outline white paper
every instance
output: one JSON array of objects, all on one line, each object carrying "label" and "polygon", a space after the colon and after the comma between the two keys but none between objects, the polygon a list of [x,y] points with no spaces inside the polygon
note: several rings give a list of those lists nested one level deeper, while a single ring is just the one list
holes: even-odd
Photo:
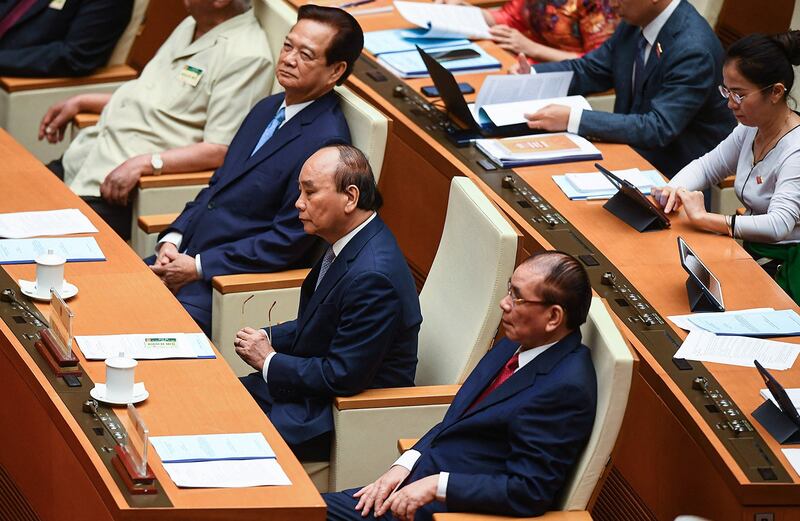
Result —
[{"label": "white paper", "polygon": [[153,436],[149,438],[157,451],[163,463],[192,462],[201,461],[255,459],[274,458],[275,454],[261,432],[245,433],[198,435],[164,436]]},{"label": "white paper", "polygon": [[83,233],[94,233],[98,231],[85,215],[76,209],[65,209],[61,210],[10,213],[0,214],[0,237],[16,239],[48,235],[56,236]]},{"label": "white paper", "polygon": [[486,105],[500,104],[538,99],[566,97],[574,73],[570,71],[564,71],[526,75],[502,75],[498,74],[487,76],[477,96],[475,103],[476,111]]},{"label": "white paper", "polygon": [[413,2],[395,1],[394,5],[400,15],[412,24],[430,30],[425,34],[416,37],[442,38],[465,37],[477,39],[491,39],[489,28],[479,7]]},{"label": "white paper", "polygon": [[[204,334],[200,333],[154,333],[146,334],[76,336],[75,339],[86,360],[104,360],[109,357],[117,356],[121,351],[128,357],[139,360],[154,359],[185,358],[215,358],[214,352]],[[177,344],[173,347],[145,347],[145,338],[175,338]]]},{"label": "white paper", "polygon": [[95,261],[106,260],[95,239],[91,237],[74,237],[72,238],[43,238],[21,239],[0,239],[0,264],[33,263],[38,256],[50,250],[63,257],[69,262],[82,261]]},{"label": "white paper", "polygon": [[718,363],[750,367],[755,367],[753,361],[758,360],[766,369],[785,370],[792,367],[800,351],[800,345],[748,337],[732,336],[718,336],[702,330],[693,330],[687,337],[675,354],[675,358]]},{"label": "white paper", "polygon": [[[502,126],[528,123],[523,115],[534,113],[548,105],[553,104],[584,109],[585,110],[591,110],[591,107],[586,99],[582,96],[568,96],[566,97],[560,97],[534,100],[530,100],[499,104],[485,105],[481,108],[496,126]],[[475,111],[474,105],[470,107]],[[475,120],[480,120],[477,116]]]},{"label": "white paper", "polygon": [[[790,399],[792,403],[800,414],[800,389],[796,388],[786,388],[785,390]],[[775,406],[781,409],[781,407],[778,403],[774,398],[771,392],[767,389],[761,389],[760,392],[761,395],[764,399],[771,400]]]},{"label": "white paper", "polygon": [[792,466],[796,473],[800,475],[800,449],[785,449],[781,449],[784,455]]},{"label": "white paper", "polygon": [[756,313],[775,310],[773,308],[754,308],[750,309],[732,311],[728,311],[721,313],[712,312],[706,313],[694,313],[682,315],[667,316],[676,326],[687,331],[700,330],[704,330],[689,320],[693,317],[702,317],[707,315],[726,314],[731,315],[749,313]]},{"label": "white paper", "polygon": [[[604,193],[610,191],[617,192],[617,187],[610,182],[606,176],[599,172],[591,172],[589,173],[569,173],[565,174],[566,179],[579,191],[589,194],[596,192],[600,192]],[[641,191],[645,189],[649,189],[652,185],[652,179],[637,168],[617,170],[612,171],[616,176],[629,182],[635,186]]]},{"label": "white paper", "polygon": [[268,459],[238,460],[227,460],[164,464],[165,469],[173,481],[178,487],[191,488],[237,488],[278,485],[291,485],[291,482],[275,458]]}]

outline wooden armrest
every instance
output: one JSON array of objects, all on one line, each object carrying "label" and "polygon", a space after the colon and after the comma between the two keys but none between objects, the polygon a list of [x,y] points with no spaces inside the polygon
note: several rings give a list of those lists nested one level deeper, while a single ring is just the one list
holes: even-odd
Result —
[{"label": "wooden armrest", "polygon": [[279,272],[251,274],[242,274],[218,276],[212,278],[212,287],[223,294],[248,292],[300,287],[310,271],[310,269],[297,269]]},{"label": "wooden armrest", "polygon": [[735,176],[731,175],[722,180],[717,186],[721,189],[728,188],[732,188],[734,185],[735,180]]},{"label": "wooden armrest", "polygon": [[148,234],[153,233],[159,233],[165,230],[178,217],[179,213],[173,213],[169,214],[161,214],[142,216],[139,217],[137,223],[139,228]]},{"label": "wooden armrest", "polygon": [[615,95],[615,90],[613,89],[609,89],[609,90],[597,93],[592,94],[587,96],[587,98],[598,97],[603,96],[607,96],[611,95],[611,96]]},{"label": "wooden armrest", "polygon": [[140,189],[144,189],[162,187],[187,186],[202,185],[207,185],[213,175],[213,170],[184,173],[168,173],[157,176],[141,176],[137,185]]},{"label": "wooden armrest", "polygon": [[8,92],[14,92],[39,89],[76,86],[103,83],[126,81],[137,78],[137,71],[130,66],[124,65],[116,65],[99,69],[94,73],[86,76],[76,77],[27,78],[23,77],[0,76],[0,88]]},{"label": "wooden armrest", "polygon": [[522,518],[499,516],[480,514],[452,513],[437,513],[433,515],[433,521],[592,521],[592,518],[588,511],[550,511],[541,516],[535,517]]},{"label": "wooden armrest", "polygon": [[402,438],[397,440],[397,444],[398,450],[401,454],[412,448],[420,440],[416,439],[408,439]]},{"label": "wooden armrest", "polygon": [[350,397],[337,397],[333,403],[338,410],[347,410],[384,407],[392,407],[426,405],[450,404],[461,385],[437,385],[435,386],[428,386],[393,388],[371,389]]},{"label": "wooden armrest", "polygon": [[72,124],[79,129],[82,129],[87,127],[96,125],[97,121],[99,120],[100,116],[99,114],[87,113],[79,113],[72,119]]}]

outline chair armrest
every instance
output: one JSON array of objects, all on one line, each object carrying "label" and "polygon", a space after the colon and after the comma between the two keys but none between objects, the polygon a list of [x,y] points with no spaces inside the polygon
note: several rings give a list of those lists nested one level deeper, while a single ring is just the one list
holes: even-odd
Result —
[{"label": "chair armrest", "polygon": [[130,66],[122,64],[101,68],[94,73],[86,76],[74,77],[30,78],[6,76],[0,76],[0,87],[7,92],[14,92],[49,88],[66,87],[95,84],[128,81],[137,77],[137,71]]},{"label": "chair armrest", "polygon": [[371,389],[350,397],[337,397],[334,401],[334,405],[339,411],[346,410],[385,407],[394,407],[428,405],[450,404],[461,385],[436,385],[434,386],[404,387],[398,388]]},{"label": "chair armrest", "polygon": [[260,291],[300,287],[311,270],[309,269],[296,269],[279,272],[268,273],[227,275],[212,277],[212,287],[222,294]]},{"label": "chair armrest", "polygon": [[141,189],[170,187],[181,186],[207,185],[213,175],[213,170],[184,173],[169,173],[156,176],[141,176],[137,186]]},{"label": "chair armrest", "polygon": [[99,120],[100,116],[99,114],[89,113],[79,113],[73,118],[72,122],[73,126],[79,129],[82,129],[87,127],[96,125],[97,121]]},{"label": "chair armrest", "polygon": [[401,454],[412,448],[420,440],[416,439],[402,438],[397,440],[397,446],[398,450]]},{"label": "chair armrest", "polygon": [[433,521],[592,521],[592,518],[588,511],[550,511],[541,516],[536,517],[522,518],[477,514],[455,513],[437,513],[433,515]]},{"label": "chair armrest", "polygon": [[144,216],[139,216],[137,223],[139,228],[148,234],[161,232],[168,228],[175,220],[179,214],[175,213],[169,214],[160,214]]},{"label": "chair armrest", "polygon": [[735,175],[731,175],[722,180],[718,185],[719,189],[732,188],[734,185],[735,179]]}]

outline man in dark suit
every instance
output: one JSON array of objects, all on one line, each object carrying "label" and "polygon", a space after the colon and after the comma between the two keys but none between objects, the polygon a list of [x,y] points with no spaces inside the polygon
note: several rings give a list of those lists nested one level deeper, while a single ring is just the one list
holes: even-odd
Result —
[{"label": "man in dark suit", "polygon": [[456,395],[442,422],[434,427],[375,482],[363,488],[325,495],[329,520],[358,520],[374,511],[376,518],[409,520],[430,518],[433,513],[448,511],[486,513],[521,517],[540,515],[552,507],[589,438],[593,424],[596,404],[596,377],[588,349],[582,345],[579,327],[586,319],[591,301],[591,288],[585,271],[577,259],[560,252],[545,252],[527,259],[516,269],[509,283],[509,293],[500,303],[506,337],[483,357]]},{"label": "man in dark suit", "polygon": [[298,197],[298,175],[305,160],[323,146],[350,141],[349,131],[333,87],[346,79],[363,46],[363,34],[356,20],[341,9],[308,5],[300,8],[297,23],[286,37],[277,65],[275,76],[286,92],[261,100],[247,116],[231,143],[222,166],[216,171],[209,184],[160,237],[156,258],[147,259],[154,271],[174,293],[207,335],[211,334],[211,279],[216,275],[283,270],[312,264],[314,238],[305,234],[294,203]]},{"label": "man in dark suit", "polygon": [[342,145],[322,149],[307,161],[300,174],[300,195],[296,204],[306,232],[321,237],[329,245],[325,254],[303,282],[297,319],[274,327],[257,330],[245,328],[238,332],[234,344],[241,358],[258,371],[241,380],[299,458],[308,461],[327,460],[333,426],[331,402],[334,397],[352,395],[369,388],[413,386],[417,359],[417,338],[422,318],[413,278],[392,233],[376,214],[382,201],[366,157],[357,148]]},{"label": "man in dark suit", "polygon": [[[735,119],[716,89],[721,82],[722,61],[724,53],[720,43],[705,19],[685,0],[620,0],[620,13],[624,21],[602,46],[579,59],[534,65],[535,72],[575,71],[569,93],[585,95],[614,89],[616,94],[614,113],[573,109],[564,106],[552,105],[528,116],[530,128],[551,131],[569,131],[601,140],[629,144],[670,179],[684,166],[712,149],[728,135],[735,126]],[[530,67],[520,62],[521,73]]]},{"label": "man in dark suit", "polygon": [[27,76],[78,76],[88,74],[107,63],[118,40],[129,23],[134,0],[7,0],[0,3],[0,75]]}]

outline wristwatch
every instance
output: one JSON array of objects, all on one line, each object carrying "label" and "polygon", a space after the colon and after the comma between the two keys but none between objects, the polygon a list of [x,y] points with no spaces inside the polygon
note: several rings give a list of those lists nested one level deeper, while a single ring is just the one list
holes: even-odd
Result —
[{"label": "wristwatch", "polygon": [[150,163],[153,169],[153,175],[156,176],[161,175],[164,164],[160,154],[155,153],[151,154]]}]

